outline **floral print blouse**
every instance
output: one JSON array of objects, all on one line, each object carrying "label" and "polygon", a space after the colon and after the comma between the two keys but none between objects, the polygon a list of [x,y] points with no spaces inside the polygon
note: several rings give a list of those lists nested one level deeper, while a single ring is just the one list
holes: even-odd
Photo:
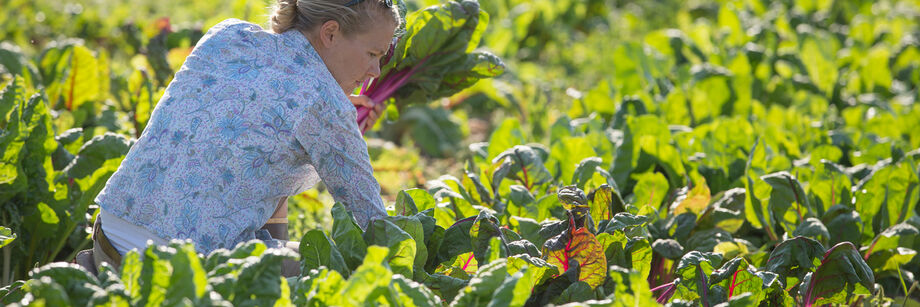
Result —
[{"label": "floral print blouse", "polygon": [[379,195],[380,188],[373,176],[366,144],[356,123],[356,110],[306,38],[296,29],[278,35],[245,21],[229,19],[211,28],[198,43],[160,99],[145,130],[95,200],[103,209],[166,239],[191,239],[203,254],[218,248],[231,248],[239,242],[255,239],[255,232],[265,224],[282,198],[300,193],[322,180],[336,201],[345,204],[363,228],[374,218],[387,215]]}]

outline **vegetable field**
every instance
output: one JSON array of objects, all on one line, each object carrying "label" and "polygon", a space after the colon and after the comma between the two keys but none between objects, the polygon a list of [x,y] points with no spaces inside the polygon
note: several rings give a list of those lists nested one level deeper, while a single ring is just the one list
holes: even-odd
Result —
[{"label": "vegetable field", "polygon": [[[252,0],[202,1],[89,1],[3,0],[0,9],[0,163],[0,305],[215,305],[584,306],[777,306],[834,304],[920,306],[920,19],[919,0],[719,0],[715,1],[539,0],[481,0],[473,30],[467,31],[469,60],[446,58],[438,67],[461,67],[467,74],[436,70],[405,73],[423,65],[425,40],[402,41],[389,70],[398,75],[370,87],[373,100],[390,102],[385,117],[364,135],[389,215],[362,230],[342,204],[336,204],[322,186],[289,199],[290,238],[301,241],[299,251],[268,249],[258,240],[201,256],[190,243],[178,241],[126,255],[119,271],[104,265],[96,276],[71,263],[77,251],[91,247],[90,230],[99,208],[93,200],[142,131],[170,79],[208,28],[229,17],[265,24],[271,3]],[[423,15],[429,5],[475,5],[476,1],[407,0],[407,35],[423,27],[451,32],[453,24]],[[449,79],[460,88],[398,87],[404,75]],[[300,260],[302,276],[283,278],[280,274],[283,259]],[[182,143],[187,136],[175,133],[169,141]]]}]

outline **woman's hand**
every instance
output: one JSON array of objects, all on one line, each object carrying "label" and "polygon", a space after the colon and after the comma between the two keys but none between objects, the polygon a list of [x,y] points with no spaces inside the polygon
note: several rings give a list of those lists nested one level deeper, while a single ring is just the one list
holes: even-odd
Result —
[{"label": "woman's hand", "polygon": [[364,106],[370,109],[367,118],[363,125],[358,124],[361,131],[366,131],[373,127],[376,122],[386,107],[385,103],[375,104],[368,96],[364,95],[350,95],[348,96],[354,106]]}]

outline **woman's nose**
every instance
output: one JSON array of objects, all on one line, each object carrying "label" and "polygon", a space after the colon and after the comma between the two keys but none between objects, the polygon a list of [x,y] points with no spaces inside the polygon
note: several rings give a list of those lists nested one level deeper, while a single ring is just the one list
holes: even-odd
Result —
[{"label": "woman's nose", "polygon": [[379,61],[373,61],[375,62],[371,64],[371,68],[368,72],[371,78],[378,78],[381,72],[380,65]]}]

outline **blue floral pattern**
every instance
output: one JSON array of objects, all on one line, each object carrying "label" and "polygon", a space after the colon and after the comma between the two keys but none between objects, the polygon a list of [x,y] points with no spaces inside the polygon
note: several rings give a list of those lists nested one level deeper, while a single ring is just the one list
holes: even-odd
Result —
[{"label": "blue floral pattern", "polygon": [[322,179],[337,201],[344,203],[353,213],[360,226],[365,227],[371,219],[386,215],[379,193],[379,185],[373,176],[365,142],[356,124],[356,111],[305,37],[296,30],[278,34],[263,30],[257,25],[230,18],[211,28],[199,42],[175,76],[154,110],[146,129],[95,200],[102,208],[165,239],[192,239],[203,253],[256,238],[256,231],[267,221],[280,199],[306,190]]}]

